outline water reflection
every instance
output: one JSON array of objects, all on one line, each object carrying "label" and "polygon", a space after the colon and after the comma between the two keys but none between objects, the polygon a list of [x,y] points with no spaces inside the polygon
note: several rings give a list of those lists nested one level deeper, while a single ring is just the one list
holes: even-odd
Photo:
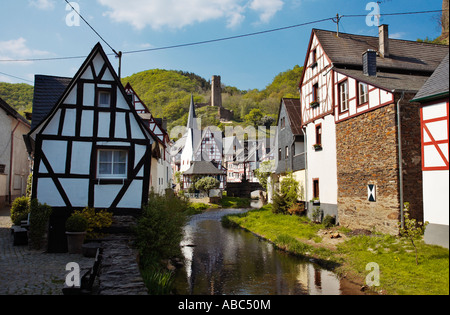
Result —
[{"label": "water reflection", "polygon": [[333,273],[298,257],[294,257],[275,249],[273,245],[257,237],[251,233],[238,229],[226,229],[221,226],[220,219],[223,214],[242,212],[244,210],[222,210],[205,213],[194,217],[184,229],[184,238],[181,244],[185,260],[185,268],[177,272],[175,285],[178,294],[205,295],[295,295],[318,294],[334,295],[347,293],[341,288],[341,283]]}]

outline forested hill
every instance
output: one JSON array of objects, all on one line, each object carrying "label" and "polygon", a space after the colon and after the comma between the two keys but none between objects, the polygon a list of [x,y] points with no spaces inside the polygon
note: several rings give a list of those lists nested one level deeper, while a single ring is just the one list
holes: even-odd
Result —
[{"label": "forested hill", "polygon": [[32,107],[34,87],[30,85],[26,84],[12,84],[8,83],[0,82],[0,97],[7,103],[12,107],[16,109],[20,114],[24,115],[24,112],[32,112]]},{"label": "forested hill", "polygon": [[[155,117],[166,117],[169,123],[169,127],[186,124],[191,95],[193,95],[196,103],[209,103],[211,95],[211,82],[193,73],[170,70],[153,69],[141,72],[122,79],[124,86],[129,82],[139,96],[149,108]],[[277,75],[272,82],[263,90],[256,90],[243,91],[234,87],[223,85],[223,107],[234,111],[235,115],[234,119],[236,123],[249,123],[248,114],[254,109],[258,109],[256,116],[262,117],[266,116],[276,118],[281,97],[298,97],[298,86],[302,73],[302,67],[296,66]],[[26,84],[12,84],[0,82],[0,97],[22,114],[26,111],[32,112],[33,86]],[[220,125],[220,121],[216,119],[217,110],[206,107],[198,109],[198,114],[206,125]]]},{"label": "forested hill", "polygon": [[[155,69],[141,72],[122,79],[124,86],[129,82],[135,91],[156,117],[166,117],[169,123],[169,127],[186,124],[191,95],[193,95],[195,103],[209,103],[211,95],[211,82],[194,74],[179,71]],[[227,109],[235,111],[235,122],[246,122],[246,117],[252,109],[259,109],[262,116],[271,116],[275,118],[278,112],[281,97],[298,97],[298,85],[301,78],[303,68],[295,65],[295,67],[279,74],[273,80],[264,90],[256,90],[243,91],[233,87],[222,84],[222,90],[223,106]],[[198,110],[204,124],[209,125],[220,125],[219,121],[215,119],[215,112],[204,108]]]}]

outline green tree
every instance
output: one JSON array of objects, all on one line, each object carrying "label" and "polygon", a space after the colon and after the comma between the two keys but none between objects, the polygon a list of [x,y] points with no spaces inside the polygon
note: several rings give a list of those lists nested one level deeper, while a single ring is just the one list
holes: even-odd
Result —
[{"label": "green tree", "polygon": [[208,195],[209,197],[209,194],[210,190],[219,188],[220,184],[220,181],[215,178],[211,177],[206,177],[199,179],[195,184],[195,188],[198,190],[206,192]]},{"label": "green tree", "polygon": [[252,109],[244,118],[246,122],[256,127],[261,123],[261,120],[263,117],[264,116],[260,109],[256,108],[254,109]]}]

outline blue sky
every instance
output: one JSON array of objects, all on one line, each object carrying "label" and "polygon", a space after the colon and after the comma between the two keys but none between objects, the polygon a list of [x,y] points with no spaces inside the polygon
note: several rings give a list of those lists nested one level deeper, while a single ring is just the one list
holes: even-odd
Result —
[{"label": "blue sky", "polygon": [[[157,0],[73,0],[79,7],[81,14],[116,51],[130,51],[162,47],[234,36],[300,24],[333,17],[338,13],[342,15],[367,15],[372,11],[365,8],[372,1],[348,0]],[[305,55],[312,28],[335,30],[337,26],[331,20],[310,25],[254,36],[195,46],[124,55],[122,73],[123,77],[142,71],[155,68],[193,72],[208,80],[214,75],[221,75],[223,83],[242,89],[264,89],[277,74],[304,63]],[[0,60],[21,60],[25,59],[86,56],[100,39],[82,20],[78,26],[69,26],[66,21],[71,12],[66,10],[66,2],[62,0],[20,0],[10,1],[2,0],[0,6]],[[33,84],[35,74],[72,77],[82,63],[83,59],[53,61],[13,62],[0,61],[0,82]],[[381,24],[389,24],[391,37],[409,40],[428,37],[434,38],[440,35],[436,13],[416,15],[382,16]],[[380,6],[381,14],[435,10],[442,9],[442,0],[382,0]],[[366,17],[351,18],[341,18],[340,31],[348,33],[377,36],[377,28],[366,24]],[[110,60],[117,70],[118,61],[111,55]],[[107,53],[113,52],[102,42],[104,48]]]}]

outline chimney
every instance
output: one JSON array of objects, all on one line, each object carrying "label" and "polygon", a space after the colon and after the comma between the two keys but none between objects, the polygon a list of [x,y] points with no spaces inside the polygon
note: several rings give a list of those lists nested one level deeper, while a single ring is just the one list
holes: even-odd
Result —
[{"label": "chimney", "polygon": [[388,58],[389,56],[389,30],[388,25],[384,24],[379,26],[379,50],[380,56],[384,58]]},{"label": "chimney", "polygon": [[363,71],[364,75],[369,76],[376,76],[377,68],[377,64],[376,57],[377,59],[377,54],[375,50],[370,49],[365,52],[364,52],[362,56],[363,62]]}]

